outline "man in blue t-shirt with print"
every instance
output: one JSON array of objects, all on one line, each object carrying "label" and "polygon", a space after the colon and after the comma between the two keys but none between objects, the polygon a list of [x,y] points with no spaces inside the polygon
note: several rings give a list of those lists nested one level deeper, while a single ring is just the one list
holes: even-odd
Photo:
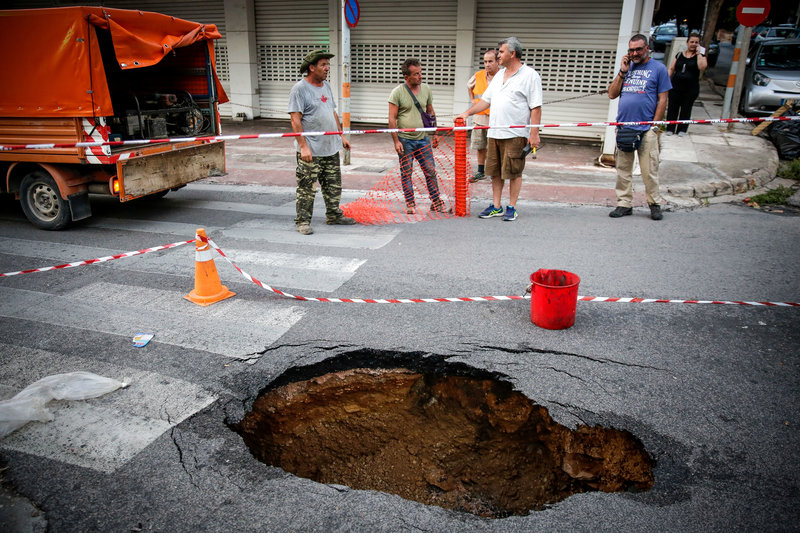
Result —
[{"label": "man in blue t-shirt with print", "polygon": [[[622,58],[620,70],[608,88],[609,99],[619,98],[617,122],[658,121],[663,119],[671,84],[667,69],[663,64],[649,57],[647,38],[640,33],[630,38],[628,53]],[[625,152],[618,149],[616,153],[617,180],[616,184],[617,208],[608,215],[615,218],[631,215],[633,198],[632,181],[632,174],[636,152],[638,153],[642,178],[645,185],[646,199],[650,209],[650,215],[653,220],[661,220],[663,216],[661,209],[662,198],[659,191],[658,173],[659,153],[657,126],[640,125],[631,127],[643,131],[642,142],[635,152]]]}]

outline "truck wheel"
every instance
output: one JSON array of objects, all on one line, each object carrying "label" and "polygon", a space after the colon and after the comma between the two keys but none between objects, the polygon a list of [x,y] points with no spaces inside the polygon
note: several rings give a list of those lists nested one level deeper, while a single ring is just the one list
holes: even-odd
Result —
[{"label": "truck wheel", "polygon": [[23,178],[20,188],[20,198],[21,206],[27,218],[37,227],[47,230],[60,230],[67,226],[71,220],[70,210],[68,202],[61,197],[58,187],[53,178],[43,171],[34,171]]}]

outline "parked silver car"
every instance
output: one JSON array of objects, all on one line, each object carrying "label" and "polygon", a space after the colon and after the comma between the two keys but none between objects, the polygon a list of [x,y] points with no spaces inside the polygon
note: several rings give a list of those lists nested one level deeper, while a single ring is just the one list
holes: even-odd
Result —
[{"label": "parked silver car", "polygon": [[778,39],[758,42],[748,55],[741,101],[739,110],[745,115],[770,115],[787,100],[794,100],[796,104],[800,104],[800,39]]},{"label": "parked silver car", "polygon": [[794,39],[800,37],[800,29],[797,28],[790,25],[781,25],[779,26],[763,28],[760,32],[756,33],[752,42],[760,42],[765,40],[778,38],[787,39]]}]

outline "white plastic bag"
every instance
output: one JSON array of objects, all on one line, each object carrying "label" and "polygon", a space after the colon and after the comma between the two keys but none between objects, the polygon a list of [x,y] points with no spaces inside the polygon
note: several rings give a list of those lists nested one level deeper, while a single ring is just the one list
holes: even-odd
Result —
[{"label": "white plastic bag", "polygon": [[126,383],[87,372],[73,372],[48,376],[37,381],[27,387],[9,400],[0,401],[0,439],[31,421],[39,421],[44,422],[53,420],[53,416],[45,406],[50,400],[81,400],[98,397],[122,387],[127,387]]}]

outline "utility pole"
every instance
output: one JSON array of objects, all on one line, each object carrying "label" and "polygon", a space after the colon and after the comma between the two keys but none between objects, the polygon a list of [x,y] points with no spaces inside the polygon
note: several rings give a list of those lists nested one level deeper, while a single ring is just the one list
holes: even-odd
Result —
[{"label": "utility pole", "polygon": [[[345,10],[346,4],[346,0],[342,0],[342,14],[341,18],[342,30],[342,115],[342,126],[344,131],[350,131],[350,89],[351,83],[350,65],[351,61],[350,42],[350,28],[346,21]],[[351,153],[349,149],[345,149],[343,156],[343,165],[349,165],[351,160]],[[346,133],[346,138],[350,140],[350,135]]]}]

